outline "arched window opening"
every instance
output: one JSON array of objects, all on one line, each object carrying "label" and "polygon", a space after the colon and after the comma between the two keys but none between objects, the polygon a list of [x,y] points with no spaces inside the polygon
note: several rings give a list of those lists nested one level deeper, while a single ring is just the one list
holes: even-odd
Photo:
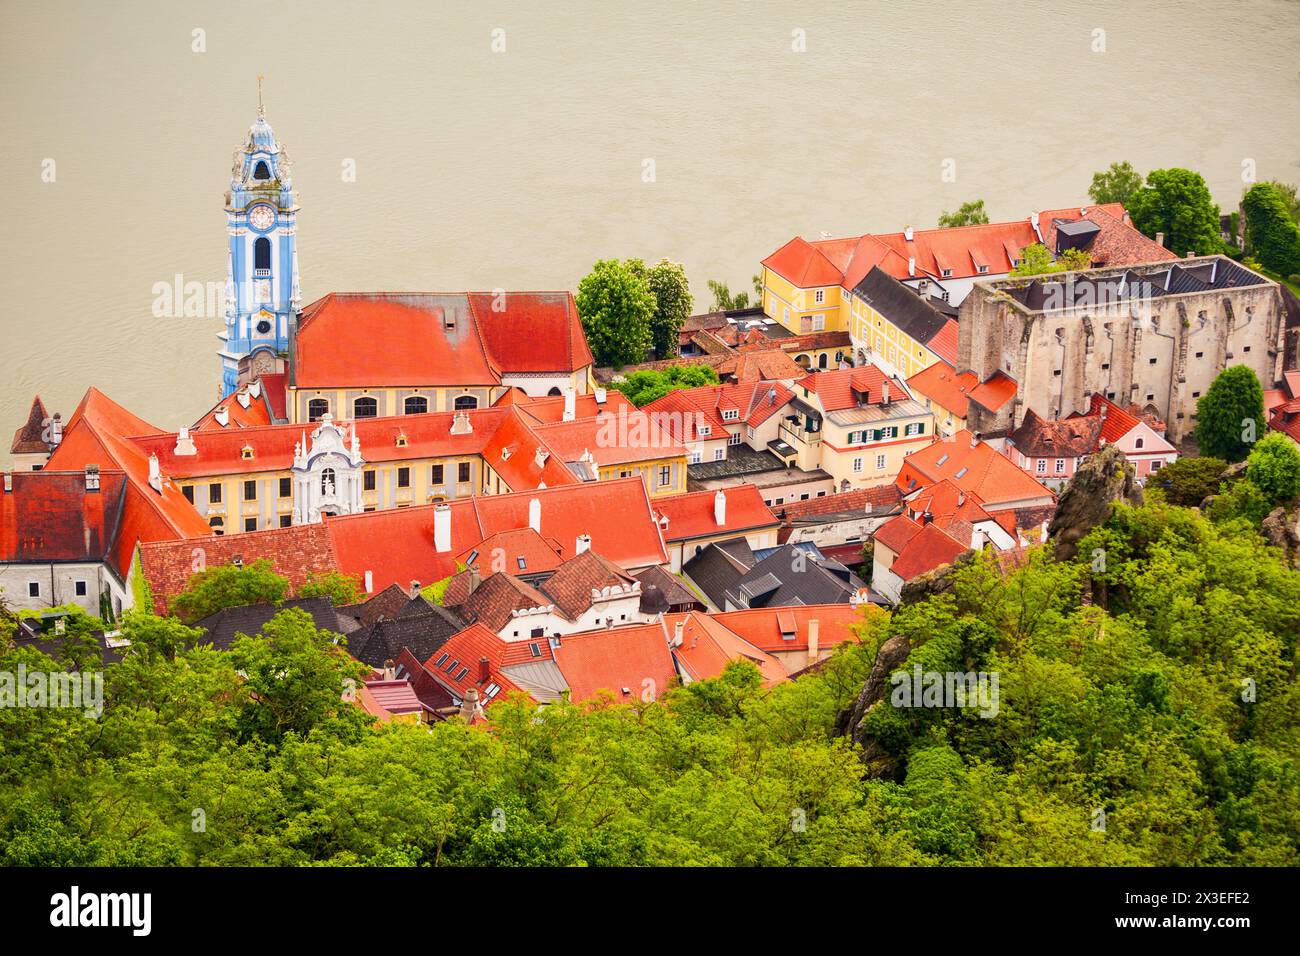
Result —
[{"label": "arched window opening", "polygon": [[270,240],[265,237],[260,237],[255,241],[254,248],[254,266],[255,270],[260,271],[269,272],[271,265],[271,249]]},{"label": "arched window opening", "polygon": [[320,420],[323,416],[329,412],[329,403],[327,399],[317,398],[309,401],[308,406],[308,416],[310,422],[315,422]]},{"label": "arched window opening", "polygon": [[377,417],[377,401],[374,397],[364,396],[354,400],[354,418]]},{"label": "arched window opening", "polygon": [[335,474],[335,469],[326,467],[321,473],[321,493],[324,495],[330,495],[334,493],[336,487]]},{"label": "arched window opening", "polygon": [[271,174],[268,164],[264,161],[258,161],[254,170],[254,180],[271,180]]},{"label": "arched window opening", "polygon": [[428,401],[426,397],[422,396],[408,396],[404,402],[404,412],[409,415],[414,414],[423,414],[428,412]]},{"label": "arched window opening", "polygon": [[563,394],[560,388],[558,387],[553,387],[547,392],[548,396],[555,397],[561,396]]},{"label": "arched window opening", "polygon": [[454,406],[454,410],[470,410],[478,408],[478,399],[474,396],[460,396],[455,399]]}]

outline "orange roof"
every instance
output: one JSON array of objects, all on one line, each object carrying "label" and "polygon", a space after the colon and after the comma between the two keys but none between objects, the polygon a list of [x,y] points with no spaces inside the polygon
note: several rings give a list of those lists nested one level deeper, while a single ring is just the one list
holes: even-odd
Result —
[{"label": "orange roof", "polygon": [[[565,396],[530,397],[516,389],[511,389],[510,393],[517,393],[517,397],[507,400],[517,406],[519,411],[530,424],[539,424],[559,422],[563,420]],[[621,393],[611,389],[606,391],[604,403],[598,402],[595,393],[578,394],[574,396],[575,419],[593,418],[605,410],[616,414],[620,408],[632,411],[636,407]],[[505,403],[499,400],[496,405]]]},{"label": "orange roof", "polygon": [[899,514],[877,528],[873,536],[874,541],[883,545],[896,555],[901,554],[906,545],[921,529],[921,525],[905,514]]},{"label": "orange roof", "polygon": [[571,373],[593,364],[593,357],[588,347],[572,293],[567,292],[533,292],[467,293],[469,306],[492,362],[503,373],[549,371]]},{"label": "orange roof", "polygon": [[[692,611],[684,614],[670,614],[665,616],[665,626],[673,641],[672,654],[692,680],[704,680],[719,677],[732,660],[747,660],[758,667],[763,677],[763,686],[771,686],[789,678],[784,666],[767,652],[757,647],[708,614]],[[682,645],[676,644],[678,622],[682,624]]]},{"label": "orange roof", "polygon": [[1115,266],[1168,260],[1176,257],[1125,222],[1122,204],[1047,210],[1039,214],[1039,226],[1036,231],[1029,216],[1015,221],[913,231],[911,240],[902,232],[812,241],[795,237],[761,262],[799,288],[840,284],[852,290],[875,266],[899,280],[911,277],[908,260],[914,260],[915,276],[928,275],[935,278],[967,278],[1006,274],[1023,248],[1041,242],[1054,249],[1056,223],[1089,219],[1102,228],[1088,250],[1096,263]]},{"label": "orange roof", "polygon": [[529,574],[555,570],[562,562],[560,545],[554,540],[547,541],[529,527],[496,532],[456,555],[456,563],[467,568],[476,567],[488,573],[503,572],[511,574]]},{"label": "orange roof", "polygon": [[959,334],[959,325],[954,319],[949,318],[942,328],[934,336],[928,344],[928,348],[951,366],[956,366]]},{"label": "orange roof", "polygon": [[577,701],[594,698],[602,691],[609,691],[617,701],[644,701],[658,699],[671,687],[677,675],[662,623],[655,623],[594,631],[564,636],[553,652],[555,661],[570,688],[571,699]]},{"label": "orange roof", "polygon": [[891,566],[891,571],[904,582],[941,566],[950,563],[969,548],[932,522],[922,527],[908,542]]},{"label": "orange roof", "polygon": [[809,623],[815,619],[818,623],[818,642],[820,647],[829,648],[857,638],[852,629],[853,622],[861,620],[863,611],[848,604],[794,606],[777,609],[767,608],[739,610],[710,615],[714,620],[758,648],[770,653],[792,650],[807,650],[809,642]]},{"label": "orange roof", "polygon": [[686,450],[642,410],[621,410],[617,413],[603,412],[594,418],[534,426],[535,434],[564,462],[578,462],[588,453],[598,467],[686,455]]},{"label": "orange roof", "polygon": [[660,498],[655,501],[653,507],[665,541],[684,541],[694,538],[738,533],[759,528],[776,527],[779,521],[765,503],[758,488],[752,485],[740,485],[721,491],[725,498],[724,523],[719,525],[716,520],[715,503],[717,491],[705,491]]},{"label": "orange roof", "polygon": [[901,379],[889,376],[875,363],[852,368],[817,372],[798,381],[796,385],[817,395],[825,412],[854,408],[864,400],[866,404],[881,405],[883,397],[883,385],[887,380],[890,384],[890,401],[901,401],[911,397]]},{"label": "orange roof", "polygon": [[966,418],[969,410],[969,402],[973,397],[981,406],[995,412],[1015,395],[1016,386],[1014,381],[998,370],[986,383],[980,383],[975,373],[968,371],[958,374],[950,367],[941,363],[934,363],[907,380],[908,387],[960,418]]},{"label": "orange roof", "polygon": [[964,429],[950,439],[940,440],[907,456],[895,482],[905,495],[924,485],[947,479],[963,491],[976,493],[987,510],[999,504],[1041,498],[1055,499],[1049,490],[984,441],[974,441],[971,433]]},{"label": "orange roof", "polygon": [[101,470],[99,491],[87,491],[85,472],[59,472],[46,469],[38,471],[16,471],[6,476],[12,487],[0,493],[0,563],[109,562],[120,579],[125,580],[129,567],[112,560],[118,539],[128,482],[124,471]]},{"label": "orange roof", "polygon": [[[276,420],[287,419],[286,406],[287,397],[286,392],[287,374],[264,374],[257,382],[244,386],[222,399],[191,427],[190,431],[227,428],[245,428],[272,424]],[[227,412],[227,424],[223,426],[217,419],[217,413],[223,409]]]},{"label": "orange roof", "polygon": [[[735,429],[741,425],[757,426],[779,412],[794,394],[790,389],[777,382],[749,381],[748,382],[674,390],[645,406],[642,411],[653,416],[677,441],[695,441],[703,439],[726,437],[729,425]],[[723,417],[723,410],[736,411],[737,417],[729,420]],[[701,435],[698,429],[701,425],[710,427],[709,435]]]},{"label": "orange roof", "polygon": [[467,386],[500,384],[500,375],[488,356],[465,296],[409,293],[331,293],[304,308],[293,343],[293,384],[298,388],[462,385]]},{"label": "orange roof", "polygon": [[[481,624],[475,623],[448,638],[424,663],[424,667],[442,684],[458,697],[463,697],[472,686],[480,692],[480,701],[486,706],[508,693],[522,689],[503,674],[508,648],[507,642]],[[483,692],[491,683],[500,687],[500,692],[484,700]],[[487,675],[483,674],[482,658],[487,658]]]}]

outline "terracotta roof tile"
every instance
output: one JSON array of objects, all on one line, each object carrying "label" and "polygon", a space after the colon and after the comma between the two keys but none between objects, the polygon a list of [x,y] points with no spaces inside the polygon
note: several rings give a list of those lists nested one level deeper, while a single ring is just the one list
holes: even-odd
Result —
[{"label": "terracotta roof tile", "polygon": [[39,396],[36,395],[30,408],[28,419],[16,432],[11,447],[11,454],[48,454],[51,446],[43,437],[45,427],[44,423],[49,416]]}]

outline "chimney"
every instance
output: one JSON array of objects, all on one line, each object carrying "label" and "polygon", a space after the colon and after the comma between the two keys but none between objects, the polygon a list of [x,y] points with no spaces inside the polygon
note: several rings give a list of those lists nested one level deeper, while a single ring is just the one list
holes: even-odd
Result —
[{"label": "chimney", "polygon": [[550,453],[539,445],[535,453],[535,464],[540,468],[544,466],[549,457]]},{"label": "chimney", "polygon": [[979,445],[979,437],[972,433],[970,442],[970,446],[973,450],[975,448]]},{"label": "chimney", "polygon": [[215,412],[214,417],[217,423],[224,428],[229,425],[229,410],[227,406],[224,405]]},{"label": "chimney", "polygon": [[63,436],[63,426],[61,418],[61,413],[56,412],[52,417],[50,428],[49,444],[52,449],[60,444]]},{"label": "chimney", "polygon": [[932,514],[928,509],[920,515],[920,522],[923,526],[928,524],[934,519]]},{"label": "chimney", "polygon": [[373,572],[367,569],[364,573],[364,589],[366,593],[371,593],[373,590]]},{"label": "chimney", "polygon": [[178,456],[191,456],[196,455],[196,447],[187,427],[182,426],[178,432],[174,450],[174,454]]},{"label": "chimney", "polygon": [[819,644],[819,619],[811,619],[808,623],[808,643],[807,660],[808,664],[815,663],[818,657],[820,649]]},{"label": "chimney", "polygon": [[460,708],[460,716],[466,720],[466,722],[471,723],[478,717],[482,715],[482,709],[479,703],[479,695],[476,687],[470,687],[466,692]]},{"label": "chimney", "polygon": [[242,408],[247,409],[251,406],[251,400],[246,390],[241,390],[236,393],[236,399]]},{"label": "chimney", "polygon": [[446,504],[436,504],[434,510],[434,538],[435,550],[440,553],[445,553],[451,550],[452,527],[450,506]]},{"label": "chimney", "polygon": [[987,540],[987,534],[981,529],[974,529],[972,533],[971,548],[978,551],[982,550]]},{"label": "chimney", "polygon": [[912,225],[907,225],[903,229],[905,241],[912,242],[914,238],[914,233]]},{"label": "chimney", "polygon": [[574,421],[576,417],[576,391],[573,387],[569,387],[564,390],[564,398],[563,421],[568,422]]},{"label": "chimney", "polygon": [[607,390],[604,388],[596,388],[594,391],[594,397],[596,404],[603,405],[606,403],[607,395]]},{"label": "chimney", "polygon": [[579,534],[576,539],[575,554],[581,554],[590,551],[591,547],[591,537],[587,534]]},{"label": "chimney", "polygon": [[396,680],[396,671],[394,659],[389,658],[385,660],[383,671],[383,680],[390,681]]},{"label": "chimney", "polygon": [[681,647],[684,642],[684,619],[676,622],[674,630],[673,647]]},{"label": "chimney", "polygon": [[481,573],[478,567],[474,566],[469,569],[468,593],[471,594],[478,588],[482,581]]},{"label": "chimney", "polygon": [[535,532],[541,534],[541,503],[540,499],[534,498],[529,501],[528,520],[528,526]]},{"label": "chimney", "polygon": [[965,502],[965,495],[964,491],[959,491],[957,500],[957,504],[959,508],[963,506]]},{"label": "chimney", "polygon": [[720,527],[725,526],[726,522],[726,494],[721,490],[716,492],[714,499],[714,513],[715,523]]},{"label": "chimney", "polygon": [[889,405],[890,401],[890,384],[888,379],[885,379],[882,383],[881,401],[882,405]]},{"label": "chimney", "polygon": [[261,383],[259,378],[248,385],[248,394],[254,399],[260,398],[261,394]]},{"label": "chimney", "polygon": [[769,388],[768,397],[769,405],[773,407],[776,403],[776,399],[777,395],[775,387]]},{"label": "chimney", "polygon": [[420,597],[421,586],[420,582],[417,580],[412,580],[410,583],[410,594],[412,598]]},{"label": "chimney", "polygon": [[915,257],[908,257],[908,272],[909,276],[916,276],[916,261]]},{"label": "chimney", "polygon": [[87,491],[99,491],[101,486],[99,465],[92,464],[86,466],[85,473],[85,487]]},{"label": "chimney", "polygon": [[1155,240],[1156,244],[1163,246],[1164,242],[1165,235],[1163,231],[1158,231],[1155,236]]},{"label": "chimney", "polygon": [[5,472],[3,478],[3,488],[5,493],[11,493],[13,489],[12,473]]},{"label": "chimney", "polygon": [[478,667],[478,679],[480,683],[485,683],[489,681],[490,677],[490,664],[489,660],[485,655],[479,658]]},{"label": "chimney", "polygon": [[1032,227],[1037,231],[1039,227],[1039,212],[1035,210],[1036,211],[1031,211],[1030,221]]},{"label": "chimney", "polygon": [[450,430],[450,435],[460,435],[472,433],[473,429],[468,413],[465,411],[460,411],[455,413]]},{"label": "chimney", "polygon": [[156,454],[150,454],[149,461],[148,484],[158,493],[162,493],[162,478],[158,459]]},{"label": "chimney", "polygon": [[1196,254],[1195,250],[1189,250],[1186,254],[1185,258],[1189,259],[1194,258]]}]

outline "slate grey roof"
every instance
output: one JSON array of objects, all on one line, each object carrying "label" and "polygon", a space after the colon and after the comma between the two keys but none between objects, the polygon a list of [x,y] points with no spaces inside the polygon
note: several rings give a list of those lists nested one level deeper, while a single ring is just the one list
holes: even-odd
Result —
[{"label": "slate grey roof", "polygon": [[347,649],[354,658],[373,667],[382,668],[387,660],[397,660],[405,647],[420,661],[425,661],[450,637],[467,626],[462,619],[447,609],[430,605],[428,612],[407,614],[394,619],[381,618],[370,627],[358,630],[348,637]]},{"label": "slate grey roof", "polygon": [[683,565],[683,571],[718,609],[723,609],[727,590],[736,584],[754,564],[754,557],[747,540],[743,536],[721,542],[711,543]]},{"label": "slate grey roof", "polygon": [[876,266],[853,288],[853,294],[862,299],[913,339],[927,345],[946,325],[948,317],[930,305],[913,290]]},{"label": "slate grey roof", "polygon": [[679,607],[683,605],[703,605],[698,596],[684,585],[675,575],[670,573],[660,566],[653,565],[634,576],[642,583],[643,604],[642,613],[659,613],[652,610],[646,610],[644,598],[650,588],[654,587],[665,603],[670,607]]},{"label": "slate grey roof", "polygon": [[788,544],[775,550],[738,579],[736,583],[726,591],[725,600],[737,607],[781,607],[803,605],[847,603],[854,591],[865,585],[845,564]]}]

